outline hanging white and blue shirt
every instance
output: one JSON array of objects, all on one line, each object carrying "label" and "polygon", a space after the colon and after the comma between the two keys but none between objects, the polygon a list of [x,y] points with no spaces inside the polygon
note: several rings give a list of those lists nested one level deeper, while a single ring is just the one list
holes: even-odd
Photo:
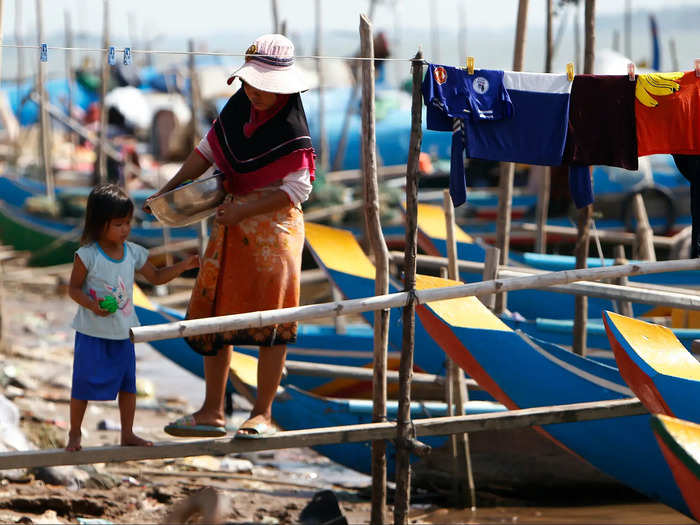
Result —
[{"label": "hanging white and blue shirt", "polygon": [[511,72],[505,71],[503,75],[503,82],[513,106],[513,116],[506,120],[474,120],[465,124],[468,155],[473,158],[541,165],[561,165],[567,132],[570,94],[572,84],[566,74],[556,74]]},{"label": "hanging white and blue shirt", "polygon": [[423,82],[423,94],[426,107],[426,121],[428,129],[440,131],[452,131],[450,182],[450,192],[454,207],[466,202],[466,173],[464,167],[464,151],[471,157],[468,137],[465,132],[465,122],[497,121],[511,118],[513,111],[513,105],[504,84],[504,72],[496,70],[475,70],[472,75],[463,69],[447,66],[429,64],[427,73]]}]

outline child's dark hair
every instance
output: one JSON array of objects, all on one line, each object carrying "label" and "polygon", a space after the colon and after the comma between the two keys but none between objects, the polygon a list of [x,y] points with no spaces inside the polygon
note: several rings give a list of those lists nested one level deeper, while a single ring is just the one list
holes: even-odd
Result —
[{"label": "child's dark hair", "polygon": [[100,184],[93,189],[88,196],[84,227],[81,238],[81,244],[85,245],[98,241],[109,221],[113,219],[131,217],[134,210],[134,205],[126,192],[118,186],[113,184]]}]

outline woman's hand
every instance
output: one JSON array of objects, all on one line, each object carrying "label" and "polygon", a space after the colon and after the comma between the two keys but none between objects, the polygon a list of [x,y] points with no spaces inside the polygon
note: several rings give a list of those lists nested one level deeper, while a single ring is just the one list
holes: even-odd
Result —
[{"label": "woman's hand", "polygon": [[215,218],[216,222],[229,226],[233,226],[242,220],[244,217],[241,211],[241,207],[235,205],[229,201],[226,201],[217,208]]},{"label": "woman's hand", "polygon": [[200,265],[200,260],[199,255],[192,255],[183,261],[183,265],[184,267],[183,271],[186,271],[191,269],[198,268]]},{"label": "woman's hand", "polygon": [[150,203],[156,198],[162,194],[163,192],[164,191],[160,190],[147,198],[144,202],[144,203],[142,207],[143,211],[147,213],[152,214],[152,211],[150,207]]}]

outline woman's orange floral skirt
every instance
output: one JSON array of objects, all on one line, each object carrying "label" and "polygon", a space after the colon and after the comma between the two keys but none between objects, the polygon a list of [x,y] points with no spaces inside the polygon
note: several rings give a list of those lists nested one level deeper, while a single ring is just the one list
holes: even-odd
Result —
[{"label": "woman's orange floral skirt", "polygon": [[[301,259],[304,241],[303,215],[300,209],[291,205],[286,208],[248,218],[233,226],[225,226],[215,223],[196,281],[188,308],[187,319],[192,319],[299,306]],[[292,343],[296,340],[297,326],[295,322],[261,327],[188,337],[187,342],[197,352],[204,355],[214,355],[222,348],[228,345],[245,345],[268,346]],[[260,198],[262,191],[257,191],[245,196],[229,196],[235,203]]]}]

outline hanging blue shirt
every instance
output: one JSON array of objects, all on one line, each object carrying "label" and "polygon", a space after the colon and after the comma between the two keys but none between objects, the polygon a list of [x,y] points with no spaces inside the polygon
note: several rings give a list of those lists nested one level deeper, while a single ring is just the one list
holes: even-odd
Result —
[{"label": "hanging blue shirt", "polygon": [[428,129],[440,131],[452,131],[451,163],[450,174],[450,194],[455,207],[466,202],[466,173],[464,167],[464,151],[471,157],[464,121],[490,121],[510,118],[513,113],[513,106],[503,82],[503,71],[489,70],[476,70],[471,75],[465,70],[453,67],[429,64],[427,73],[423,81],[423,94],[426,107],[426,120]]}]

